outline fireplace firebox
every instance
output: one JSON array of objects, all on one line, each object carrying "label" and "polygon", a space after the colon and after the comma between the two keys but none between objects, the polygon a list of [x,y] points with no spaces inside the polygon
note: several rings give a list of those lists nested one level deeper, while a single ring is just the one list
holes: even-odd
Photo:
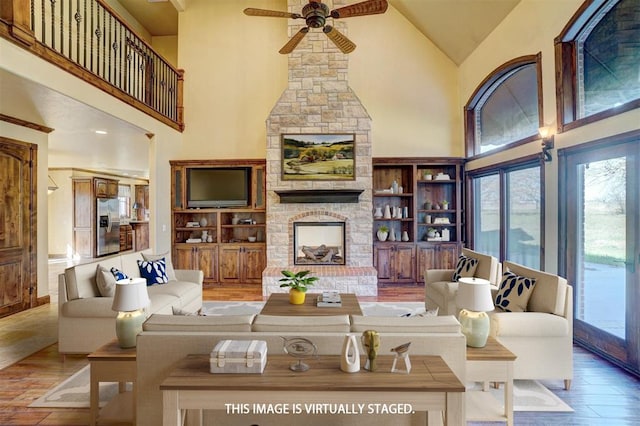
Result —
[{"label": "fireplace firebox", "polygon": [[293,225],[294,265],[346,265],[345,252],[345,222],[295,222]]}]

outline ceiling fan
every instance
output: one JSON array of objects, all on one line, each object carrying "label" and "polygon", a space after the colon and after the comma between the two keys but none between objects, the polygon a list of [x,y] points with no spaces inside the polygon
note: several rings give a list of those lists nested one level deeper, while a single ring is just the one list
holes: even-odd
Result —
[{"label": "ceiling fan", "polygon": [[322,28],[322,30],[333,43],[345,54],[352,52],[356,46],[354,43],[332,26],[326,24],[327,18],[336,19],[384,13],[387,9],[388,5],[387,0],[369,0],[335,9],[330,11],[328,6],[320,0],[309,0],[309,4],[305,5],[302,10],[301,14],[253,8],[245,8],[244,13],[250,16],[275,17],[280,17],[294,19],[304,19],[307,25],[301,29],[280,49],[279,53],[283,54],[287,54],[292,52],[309,31],[310,28]]}]

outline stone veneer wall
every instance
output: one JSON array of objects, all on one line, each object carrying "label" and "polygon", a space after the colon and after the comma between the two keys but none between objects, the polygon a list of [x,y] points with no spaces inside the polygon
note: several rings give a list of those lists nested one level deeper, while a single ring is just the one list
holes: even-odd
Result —
[{"label": "stone veneer wall", "polygon": [[[372,264],[373,255],[372,226],[372,160],[371,119],[358,98],[348,85],[348,55],[342,54],[320,29],[311,29],[305,38],[289,56],[289,85],[267,118],[267,166],[266,175],[267,197],[267,267],[263,273],[263,295],[279,291],[278,282],[282,269],[296,270],[309,269],[320,279],[314,290],[336,290],[364,295],[377,295],[377,273]],[[355,153],[356,179],[351,181],[283,181],[281,174],[281,134],[319,133],[355,133]],[[335,221],[337,217],[345,221],[346,266],[329,265],[293,267],[293,221]],[[364,189],[358,203],[307,203],[281,204],[275,190],[316,189]],[[304,0],[288,0],[289,11],[299,13],[308,1]],[[304,26],[304,20],[289,20],[289,37]],[[327,20],[347,36],[346,22]],[[343,0],[334,0],[332,9],[347,3]]]}]

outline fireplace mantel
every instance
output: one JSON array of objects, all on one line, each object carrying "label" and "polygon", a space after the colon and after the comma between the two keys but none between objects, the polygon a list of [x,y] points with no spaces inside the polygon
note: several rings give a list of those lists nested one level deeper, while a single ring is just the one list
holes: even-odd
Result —
[{"label": "fireplace mantel", "polygon": [[274,191],[280,196],[280,202],[284,204],[289,203],[358,203],[360,194],[365,190],[359,189],[319,189],[317,190],[278,190]]}]

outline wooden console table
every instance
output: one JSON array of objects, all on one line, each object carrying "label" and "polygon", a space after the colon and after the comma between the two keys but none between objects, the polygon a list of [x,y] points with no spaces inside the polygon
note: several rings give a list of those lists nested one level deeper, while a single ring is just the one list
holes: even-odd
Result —
[{"label": "wooden console table", "polygon": [[227,410],[229,404],[237,405],[248,404],[292,405],[312,402],[328,404],[364,404],[368,407],[374,407],[378,404],[410,404],[412,411],[443,412],[445,425],[463,425],[465,421],[464,408],[464,397],[465,387],[439,356],[411,356],[412,369],[410,374],[390,373],[393,356],[380,356],[378,363],[379,369],[374,373],[362,370],[358,373],[349,374],[340,371],[340,356],[320,356],[316,359],[304,360],[311,368],[305,373],[293,373],[288,366],[295,360],[285,355],[269,355],[267,365],[263,374],[210,374],[209,369],[209,355],[189,355],[174,367],[160,386],[163,396],[163,425],[181,426],[183,409],[200,410],[200,415],[194,424],[202,424],[202,409]]},{"label": "wooden console table", "polygon": [[289,297],[288,293],[272,293],[268,299],[260,313],[262,315],[310,316],[353,315],[362,315],[362,311],[358,301],[356,295],[351,293],[340,293],[342,303],[341,307],[316,307],[318,293],[306,293],[305,304],[299,305],[293,305],[289,303]]},{"label": "wooden console table", "polygon": [[[467,347],[466,377],[467,381],[483,382],[483,391],[468,391],[466,408],[467,412],[467,420],[486,421],[505,421],[508,426],[513,426],[513,366],[516,356],[492,337],[488,337],[486,346],[482,348]],[[504,408],[501,412],[502,406],[487,391],[488,381],[504,383]]]}]

